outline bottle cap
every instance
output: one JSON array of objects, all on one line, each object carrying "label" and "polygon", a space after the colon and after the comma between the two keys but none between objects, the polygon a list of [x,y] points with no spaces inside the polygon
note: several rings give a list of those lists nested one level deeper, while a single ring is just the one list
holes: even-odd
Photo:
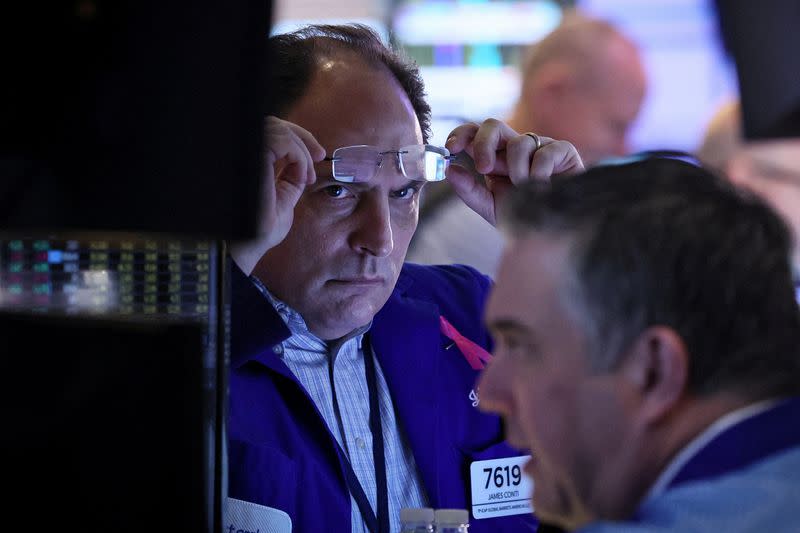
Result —
[{"label": "bottle cap", "polygon": [[431,508],[402,508],[400,511],[400,519],[401,523],[407,523],[411,522],[416,523],[433,523],[434,519],[434,510]]},{"label": "bottle cap", "polygon": [[437,509],[435,512],[435,521],[437,526],[443,526],[441,525],[449,526],[467,524],[469,523],[469,513],[467,510],[459,509]]}]

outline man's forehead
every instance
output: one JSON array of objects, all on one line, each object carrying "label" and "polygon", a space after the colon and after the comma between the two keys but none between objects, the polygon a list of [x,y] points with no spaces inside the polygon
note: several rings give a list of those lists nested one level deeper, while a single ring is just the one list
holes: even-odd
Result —
[{"label": "man's forehead", "polygon": [[388,69],[374,67],[358,60],[347,60],[333,59],[328,63],[322,62],[323,67],[315,73],[305,93],[287,114],[287,118],[310,131],[330,154],[335,149],[345,146],[365,144],[392,149],[407,145],[421,143],[422,136],[418,120],[406,93]]},{"label": "man's forehead", "polygon": [[348,105],[340,110],[345,111],[362,103],[382,102],[387,103],[395,103],[402,98],[408,99],[405,92],[395,77],[385,65],[368,63],[353,52],[322,56],[316,63],[304,96],[312,95],[321,105],[330,101],[346,100],[356,93],[363,99],[347,101]]},{"label": "man's forehead", "polygon": [[523,235],[510,238],[502,258],[495,284],[496,303],[501,307],[512,301],[524,305],[531,296],[542,297],[548,292],[554,292],[562,283],[563,278],[567,271],[567,264],[569,252],[569,240],[546,233],[536,232],[529,232]]}]

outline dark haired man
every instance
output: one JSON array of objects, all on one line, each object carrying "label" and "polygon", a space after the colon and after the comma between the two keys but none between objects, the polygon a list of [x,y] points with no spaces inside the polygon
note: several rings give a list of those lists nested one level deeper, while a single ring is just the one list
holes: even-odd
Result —
[{"label": "dark haired man", "polygon": [[[375,34],[360,26],[320,26],[272,39],[274,87],[279,88],[274,117],[268,118],[267,191],[263,238],[231,249],[240,270],[233,273],[232,346],[229,437],[230,497],[248,502],[236,509],[272,517],[272,525],[289,518],[296,532],[394,532],[399,530],[399,512],[402,507],[476,508],[475,478],[469,470],[479,460],[501,469],[519,464],[519,453],[503,443],[499,418],[478,411],[473,384],[491,340],[479,321],[490,281],[469,268],[404,265],[406,249],[416,227],[419,191],[425,182],[443,179],[451,157],[440,147],[427,146],[429,113],[417,69],[382,44]],[[495,221],[495,195],[530,177],[582,170],[580,159],[571,144],[515,132],[497,120],[457,127],[446,144],[449,151],[470,153],[480,171],[491,174],[491,189],[474,186],[470,172],[453,165],[446,174],[470,205],[490,221]],[[527,508],[518,502],[474,519],[471,532],[531,531],[536,525]]]},{"label": "dark haired man", "polygon": [[485,316],[496,341],[494,357],[480,380],[481,408],[503,415],[509,443],[534,452],[525,469],[534,478],[533,504],[538,517],[580,532],[746,532],[754,531],[791,532],[800,530],[800,323],[790,267],[791,238],[783,222],[765,204],[697,167],[672,159],[651,159],[625,165],[596,167],[579,176],[517,191],[510,219],[513,237],[505,252]]}]

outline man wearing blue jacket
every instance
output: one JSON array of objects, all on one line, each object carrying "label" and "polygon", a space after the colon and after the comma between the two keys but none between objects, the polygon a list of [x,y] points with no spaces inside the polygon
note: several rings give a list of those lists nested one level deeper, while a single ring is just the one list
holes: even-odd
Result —
[{"label": "man wearing blue jacket", "polygon": [[[503,443],[499,417],[480,412],[474,381],[489,356],[490,338],[480,321],[490,280],[469,268],[403,265],[407,248],[416,226],[420,189],[428,182],[447,178],[469,205],[493,223],[500,196],[517,182],[583,170],[578,154],[570,144],[530,134],[520,135],[498,121],[464,125],[453,131],[445,148],[427,145],[430,113],[417,69],[382,45],[375,34],[361,26],[322,26],[272,38],[275,116],[267,120],[268,141],[263,234],[259,240],[233,247],[232,311],[229,440],[230,528],[253,531],[266,526],[272,531],[393,533],[398,531],[401,507],[461,508],[473,511],[472,533],[534,531],[536,523],[525,500],[474,508],[484,500],[485,468],[518,472],[522,454]],[[449,152],[470,154],[478,170],[488,175],[486,184],[476,183],[471,173],[455,164]],[[495,492],[512,494],[521,481],[520,475],[499,479]]]},{"label": "man wearing blue jacket", "polygon": [[720,180],[708,171],[677,160],[656,158],[624,165],[596,167],[581,175],[517,193],[510,213],[512,240],[504,255],[485,316],[496,341],[494,356],[480,380],[481,408],[503,415],[509,443],[533,451],[525,469],[534,479],[533,505],[539,518],[582,533],[734,532],[800,532],[800,316],[794,294],[790,262],[791,236],[783,222],[759,199]]}]

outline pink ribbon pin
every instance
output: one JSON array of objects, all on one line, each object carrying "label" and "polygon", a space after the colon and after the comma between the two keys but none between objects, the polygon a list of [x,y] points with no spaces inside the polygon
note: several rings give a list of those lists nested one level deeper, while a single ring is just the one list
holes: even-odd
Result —
[{"label": "pink ribbon pin", "polygon": [[483,370],[492,357],[491,354],[482,347],[464,336],[442,316],[440,316],[440,330],[442,334],[453,341],[462,353],[467,361],[474,370]]}]

